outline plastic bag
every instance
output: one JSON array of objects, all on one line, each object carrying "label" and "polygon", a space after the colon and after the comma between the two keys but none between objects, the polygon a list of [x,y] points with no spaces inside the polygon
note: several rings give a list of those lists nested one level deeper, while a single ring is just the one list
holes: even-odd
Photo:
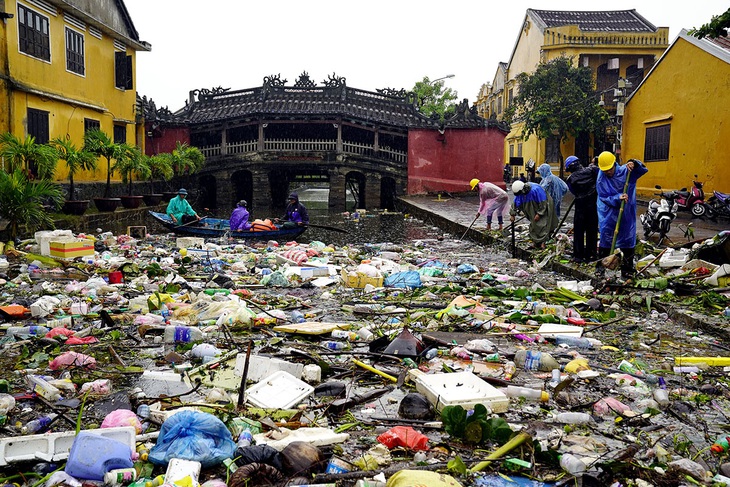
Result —
[{"label": "plastic bag", "polygon": [[400,426],[396,426],[378,436],[376,440],[391,449],[397,447],[404,447],[413,450],[428,450],[428,437],[418,432],[410,427]]},{"label": "plastic bag", "polygon": [[384,282],[384,287],[407,288],[420,288],[422,285],[419,272],[417,271],[403,271],[391,275],[386,278]]},{"label": "plastic bag", "polygon": [[435,472],[415,470],[400,470],[389,478],[387,483],[387,487],[414,487],[418,486],[441,487],[462,487],[462,484],[458,482],[455,478],[448,475]]},{"label": "plastic bag", "polygon": [[203,468],[208,468],[216,465],[228,458],[232,458],[236,448],[230,432],[222,421],[210,414],[193,411],[183,411],[168,418],[161,427],[156,445],[150,450],[149,461],[158,465],[165,465],[173,458],[177,458],[196,461],[200,462]]},{"label": "plastic bag", "polygon": [[135,412],[125,409],[119,409],[109,413],[104,419],[101,424],[100,428],[109,428],[118,427],[133,426],[137,434],[142,433],[142,426],[140,421]]},{"label": "plastic bag", "polygon": [[70,351],[71,352],[65,352],[49,362],[49,368],[54,371],[63,368],[80,367],[95,368],[96,364],[96,359],[88,355]]}]

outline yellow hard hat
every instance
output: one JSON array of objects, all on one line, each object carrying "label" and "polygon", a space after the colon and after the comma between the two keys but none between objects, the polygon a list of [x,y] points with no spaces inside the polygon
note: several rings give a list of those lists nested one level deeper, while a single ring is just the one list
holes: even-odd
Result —
[{"label": "yellow hard hat", "polygon": [[616,159],[615,155],[612,153],[607,151],[603,151],[598,157],[598,166],[601,171],[608,171],[614,166]]},{"label": "yellow hard hat", "polygon": [[470,188],[473,190],[475,187],[480,181],[480,180],[475,178],[470,181]]}]

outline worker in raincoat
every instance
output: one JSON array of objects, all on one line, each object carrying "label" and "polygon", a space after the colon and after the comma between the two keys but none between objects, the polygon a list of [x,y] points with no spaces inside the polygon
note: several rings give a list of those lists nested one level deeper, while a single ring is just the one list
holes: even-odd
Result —
[{"label": "worker in raincoat", "polygon": [[470,181],[471,189],[477,192],[480,198],[480,205],[476,215],[475,220],[483,214],[486,214],[487,220],[486,230],[490,232],[493,216],[496,213],[499,227],[499,231],[503,231],[503,219],[507,212],[508,208],[509,198],[507,193],[499,187],[494,184],[487,182],[480,182],[480,180],[475,178]]},{"label": "worker in raincoat", "polygon": [[558,177],[552,174],[551,165],[544,163],[537,169],[542,179],[540,183],[542,187],[552,198],[555,209],[556,218],[560,219],[560,207],[563,197],[568,192],[568,185]]},{"label": "worker in raincoat", "polygon": [[558,222],[554,210],[554,206],[551,198],[539,184],[533,183],[524,183],[521,181],[515,181],[512,185],[512,190],[515,197],[510,212],[510,218],[513,223],[517,212],[522,212],[530,220],[529,235],[536,248],[544,248],[546,242],[556,227]]},{"label": "worker in raincoat", "polygon": [[570,191],[574,196],[575,204],[573,234],[573,261],[578,263],[585,262],[591,262],[596,260],[598,228],[597,199],[596,182],[599,169],[594,163],[585,168],[576,156],[572,155],[565,159],[565,170],[570,174],[566,182]]},{"label": "worker in raincoat", "polygon": [[[599,172],[596,185],[598,196],[597,207],[598,211],[600,236],[598,254],[599,258],[608,256],[610,252],[622,201],[625,202],[616,240],[616,248],[621,249],[623,256],[621,264],[621,274],[623,278],[628,278],[634,275],[634,249],[636,242],[636,181],[649,171],[640,161],[631,158],[624,166],[617,164],[615,155],[605,150],[598,157]],[[602,268],[599,261],[597,272],[602,273]],[[628,186],[624,193],[624,187],[628,177]]]},{"label": "worker in raincoat", "polygon": [[250,213],[247,209],[247,200],[240,200],[235,208],[232,213],[229,221],[231,231],[245,231],[250,230],[251,226],[249,222]]},{"label": "worker in raincoat", "polygon": [[178,195],[170,200],[167,207],[166,212],[170,217],[173,223],[180,225],[186,225],[190,223],[201,219],[193,209],[186,199],[188,194],[187,190],[183,188],[179,188]]}]

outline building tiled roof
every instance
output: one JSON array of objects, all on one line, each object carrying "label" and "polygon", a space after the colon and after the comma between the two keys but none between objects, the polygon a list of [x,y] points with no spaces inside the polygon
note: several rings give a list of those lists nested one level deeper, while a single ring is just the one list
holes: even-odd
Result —
[{"label": "building tiled roof", "polygon": [[730,36],[723,36],[725,37],[720,37],[712,39],[711,38],[707,38],[708,41],[711,42],[721,48],[725,50],[730,52]]},{"label": "building tiled roof", "polygon": [[[177,121],[198,125],[234,120],[274,119],[291,120],[341,119],[352,122],[406,129],[412,127],[438,127],[438,120],[426,117],[418,111],[413,101],[414,95],[403,90],[396,91],[391,89],[380,90],[376,93],[346,86],[343,78],[337,78],[322,86],[317,86],[307,78],[304,83],[301,79],[293,86],[285,86],[276,76],[271,79],[266,77],[262,87],[233,91],[218,88],[211,90],[194,90],[198,97],[174,115]],[[454,121],[454,128],[485,127],[489,125],[488,121],[480,117],[470,119],[460,118]]]},{"label": "building tiled roof", "polygon": [[634,10],[594,11],[569,11],[537,10],[529,9],[543,23],[546,28],[568,25],[578,25],[582,31],[611,32],[654,32],[658,29],[649,22]]}]

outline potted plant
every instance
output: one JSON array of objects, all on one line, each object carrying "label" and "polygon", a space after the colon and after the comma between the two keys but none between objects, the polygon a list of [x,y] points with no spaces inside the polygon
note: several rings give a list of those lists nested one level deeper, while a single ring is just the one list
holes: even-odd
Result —
[{"label": "potted plant", "polygon": [[36,143],[34,136],[27,136],[22,140],[11,133],[7,132],[0,135],[0,156],[4,161],[6,172],[12,173],[19,169],[24,172],[29,179],[40,179],[49,180],[53,178],[55,171],[56,163],[58,159],[58,155],[54,148],[48,145]]},{"label": "potted plant", "polygon": [[50,145],[56,150],[58,159],[65,162],[68,170],[69,188],[68,197],[63,206],[63,212],[68,214],[77,215],[83,215],[89,206],[89,200],[79,200],[75,199],[74,175],[79,171],[86,170],[95,170],[97,166],[97,160],[94,154],[86,150],[77,148],[68,137],[64,138],[59,137],[51,141]]},{"label": "potted plant", "polygon": [[94,198],[95,205],[99,211],[108,212],[114,212],[121,202],[121,198],[111,198],[111,176],[114,170],[112,165],[112,161],[123,155],[124,148],[119,144],[114,143],[102,130],[97,129],[86,132],[84,139],[84,149],[100,157],[104,157],[107,163],[107,179],[103,198]]},{"label": "potted plant", "polygon": [[[192,175],[205,165],[205,157],[198,148],[178,141],[175,148],[169,153],[159,154],[163,157],[167,159],[171,167],[176,178],[180,178]],[[174,192],[164,193],[168,200],[176,196],[178,192]]]},{"label": "potted plant", "polygon": [[29,179],[25,171],[19,168],[9,172],[0,169],[0,217],[9,220],[9,236],[12,241],[18,237],[21,227],[25,227],[30,233],[40,228],[54,228],[54,221],[51,213],[45,205],[50,202],[54,210],[58,208],[63,204],[64,196],[60,186],[47,179],[33,180]]},{"label": "potted plant", "polygon": [[160,204],[163,198],[163,193],[154,193],[154,180],[160,180],[167,181],[173,177],[173,171],[169,159],[161,154],[153,156],[147,158],[148,165],[150,169],[149,179],[152,183],[152,193],[143,195],[143,200],[146,206],[155,206]]},{"label": "potted plant", "polygon": [[133,195],[133,181],[135,174],[140,179],[145,179],[149,178],[150,170],[147,157],[142,154],[140,148],[126,144],[119,144],[123,150],[119,153],[112,170],[119,172],[124,183],[128,185],[127,195],[123,195],[121,198],[122,205],[126,208],[137,208],[141,205],[143,198],[141,195]]}]

